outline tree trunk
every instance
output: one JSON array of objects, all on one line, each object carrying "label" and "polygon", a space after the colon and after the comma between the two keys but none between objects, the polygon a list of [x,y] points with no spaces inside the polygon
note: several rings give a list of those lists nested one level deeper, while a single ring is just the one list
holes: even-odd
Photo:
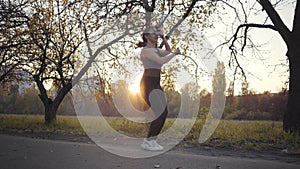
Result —
[{"label": "tree trunk", "polygon": [[53,123],[56,119],[56,115],[59,105],[58,103],[54,102],[50,99],[48,99],[48,102],[45,106],[44,104],[45,110],[45,123],[48,124]]},{"label": "tree trunk", "polygon": [[58,90],[58,94],[57,95],[53,100],[49,98],[42,82],[40,81],[38,76],[34,76],[36,83],[40,92],[39,96],[41,100],[43,103],[45,111],[45,123],[48,124],[53,122],[56,118],[56,114],[59,107],[59,106],[68,92],[70,91],[72,87],[72,83],[69,83],[63,87]]},{"label": "tree trunk", "polygon": [[300,134],[300,50],[298,45],[297,47],[297,38],[296,36],[292,42],[292,45],[290,46],[289,47],[287,55],[289,59],[289,69],[290,73],[289,86],[289,94],[288,98],[287,109],[284,115],[283,124],[284,130],[290,132],[296,132]]},{"label": "tree trunk", "polygon": [[[45,122],[48,123],[52,123],[56,118],[56,114],[60,104],[61,104],[63,100],[67,94],[72,88],[72,84],[70,83],[67,84],[67,85],[58,90],[58,93],[56,97],[52,100],[48,98],[47,97],[48,101],[47,102],[43,102],[45,107]],[[45,96],[44,97],[45,99]]]}]

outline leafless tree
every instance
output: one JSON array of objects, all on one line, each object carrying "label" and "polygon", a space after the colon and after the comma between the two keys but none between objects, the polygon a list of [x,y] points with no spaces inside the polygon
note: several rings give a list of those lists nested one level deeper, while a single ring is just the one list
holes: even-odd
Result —
[{"label": "leafless tree", "polygon": [[[255,44],[251,40],[249,36],[249,31],[256,28],[261,29],[268,29],[277,32],[285,43],[287,48],[286,59],[288,60],[289,74],[289,88],[288,86],[289,93],[287,107],[284,117],[283,126],[286,131],[294,131],[299,133],[300,129],[300,105],[297,103],[300,98],[300,51],[298,45],[300,41],[300,1],[288,1],[276,0],[272,1],[268,0],[261,0],[251,1],[247,3],[252,3],[251,10],[247,11],[245,9],[245,2],[240,1],[220,0],[219,2],[231,8],[236,14],[235,21],[240,24],[234,28],[236,30],[232,37],[225,43],[230,44],[229,47],[231,51],[231,61],[235,61],[236,71],[240,70],[244,74],[245,74],[244,70],[239,61],[239,52],[244,51],[246,47],[255,47]],[[287,3],[291,3],[295,7],[294,9],[293,24],[291,29],[284,23],[276,8]],[[258,12],[262,12],[267,16],[265,21],[261,23],[253,23],[248,20],[248,16],[251,14],[255,14]],[[258,6],[260,9],[255,10],[254,8]],[[240,8],[242,12],[238,12],[238,7]]]}]

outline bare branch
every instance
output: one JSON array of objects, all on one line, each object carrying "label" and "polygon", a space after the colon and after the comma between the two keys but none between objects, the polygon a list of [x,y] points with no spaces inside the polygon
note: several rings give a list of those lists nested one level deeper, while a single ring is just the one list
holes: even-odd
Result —
[{"label": "bare branch", "polygon": [[272,25],[266,25],[251,23],[247,23],[249,24],[245,24],[239,25],[234,35],[233,36],[232,44],[231,44],[229,48],[230,50],[234,50],[234,46],[235,46],[234,44],[238,37],[237,38],[239,31],[243,28],[245,28],[244,33],[244,42],[242,46],[242,51],[243,51],[246,45],[247,39],[246,41],[248,29],[252,27],[253,28],[262,28],[271,29],[277,31],[276,27]]},{"label": "bare branch", "polygon": [[239,16],[239,12],[237,11],[236,7],[233,6],[227,2],[223,0],[220,0],[220,2],[224,3],[224,4],[233,9],[235,13],[237,18],[239,21],[240,23],[241,21],[241,20]]},{"label": "bare branch", "polygon": [[[293,33],[297,31],[300,32],[299,30],[300,30],[300,21],[299,23],[300,17],[300,3],[299,1],[295,2],[297,3],[296,5],[294,17],[293,28]],[[299,37],[299,35],[300,33],[297,35],[294,36]]]},{"label": "bare branch", "polygon": [[106,49],[113,44],[117,42],[129,34],[126,32],[124,33],[118,37],[106,44],[97,49],[95,53],[93,54],[91,49],[89,45],[88,38],[89,37],[86,37],[87,41],[87,45],[89,50],[89,53],[90,57],[88,61],[80,71],[76,77],[74,77],[73,84],[74,85],[76,85],[79,81],[81,78],[89,68],[94,61],[96,57],[102,50]]},{"label": "bare branch", "polygon": [[187,55],[183,54],[180,55],[183,55],[185,58],[184,59],[188,58],[189,59],[193,62],[196,67],[195,70],[195,77],[197,83],[198,80],[198,68],[199,66],[197,62],[191,57]]},{"label": "bare branch", "polygon": [[[182,24],[182,23],[189,15],[192,10],[196,4],[198,0],[193,0],[190,5],[186,12],[185,13],[182,17],[182,19],[181,19],[174,25],[173,26],[170,30],[166,36],[168,38],[169,38],[178,26]],[[163,41],[159,46],[159,48],[162,48],[163,46]]]},{"label": "bare branch", "polygon": [[270,2],[269,0],[259,0],[259,2],[270,18],[274,25],[274,26],[276,29],[280,34],[284,41],[287,42],[289,41],[289,38],[291,33],[288,28],[283,22],[279,15],[276,11],[273,6]]},{"label": "bare branch", "polygon": [[244,17],[245,17],[244,20],[245,18],[244,23],[247,23],[248,22],[247,15],[246,11],[242,2],[240,1],[242,0],[239,0],[239,4],[240,4],[243,11]]},{"label": "bare branch", "polygon": [[250,28],[260,28],[271,29],[277,31],[277,29],[272,25],[265,25],[252,23],[249,23],[245,24],[239,25],[234,35],[230,38],[232,41],[230,46],[229,47],[230,51],[231,49],[231,56],[232,56],[234,61],[235,61],[237,65],[235,69],[234,76],[234,81],[238,69],[241,70],[242,75],[244,78],[246,82],[247,80],[246,75],[243,68],[242,67],[237,57],[237,52],[235,48],[235,43],[238,38],[238,34],[241,29],[244,28],[244,34],[243,38],[244,38],[242,45],[241,51],[243,51],[245,48],[247,44],[247,39],[248,35],[247,35],[249,27]]}]

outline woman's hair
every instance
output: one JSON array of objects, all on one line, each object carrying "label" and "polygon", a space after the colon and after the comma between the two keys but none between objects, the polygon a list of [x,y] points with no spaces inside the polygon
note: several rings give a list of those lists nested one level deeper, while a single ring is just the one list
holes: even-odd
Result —
[{"label": "woman's hair", "polygon": [[146,27],[142,34],[142,37],[143,41],[138,42],[137,45],[138,49],[140,47],[145,47],[147,44],[147,40],[145,36],[146,35],[153,32],[154,29],[158,29],[154,26],[150,26]]},{"label": "woman's hair", "polygon": [[143,33],[142,36],[143,41],[141,41],[136,44],[138,48],[143,47],[145,47],[147,44],[147,40],[145,36],[145,33]]}]

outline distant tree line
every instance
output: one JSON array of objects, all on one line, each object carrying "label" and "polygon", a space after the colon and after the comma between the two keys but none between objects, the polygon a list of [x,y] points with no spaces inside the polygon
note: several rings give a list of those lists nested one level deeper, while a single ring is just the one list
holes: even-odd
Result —
[{"label": "distant tree line", "polygon": [[[243,94],[241,93],[237,96],[231,96],[227,94],[225,107],[222,118],[229,120],[267,120],[282,121],[284,113],[286,109],[287,99],[287,90],[282,90],[281,92],[275,93],[266,92],[257,94],[253,92],[249,91]],[[43,105],[36,93],[39,92],[34,85],[24,89],[25,90],[20,93],[17,85],[11,85],[8,93],[4,97],[4,92],[0,91],[0,114],[44,114],[43,109]],[[168,100],[169,118],[175,118],[180,110],[181,94],[178,90],[167,90],[166,93]],[[114,102],[111,96],[107,96],[105,99],[101,97],[97,98],[101,113],[106,116],[120,116],[120,114],[114,105]],[[209,112],[212,94],[205,89],[202,89],[199,94],[200,100],[198,114],[199,118],[205,118]],[[70,93],[64,99],[57,112],[58,115],[76,115],[73,105],[72,99]],[[130,93],[129,91],[125,91],[129,96],[132,106],[141,111],[143,110],[143,103],[138,93],[136,94]],[[230,91],[230,86],[226,92]],[[2,91],[5,88],[1,88]]]}]

